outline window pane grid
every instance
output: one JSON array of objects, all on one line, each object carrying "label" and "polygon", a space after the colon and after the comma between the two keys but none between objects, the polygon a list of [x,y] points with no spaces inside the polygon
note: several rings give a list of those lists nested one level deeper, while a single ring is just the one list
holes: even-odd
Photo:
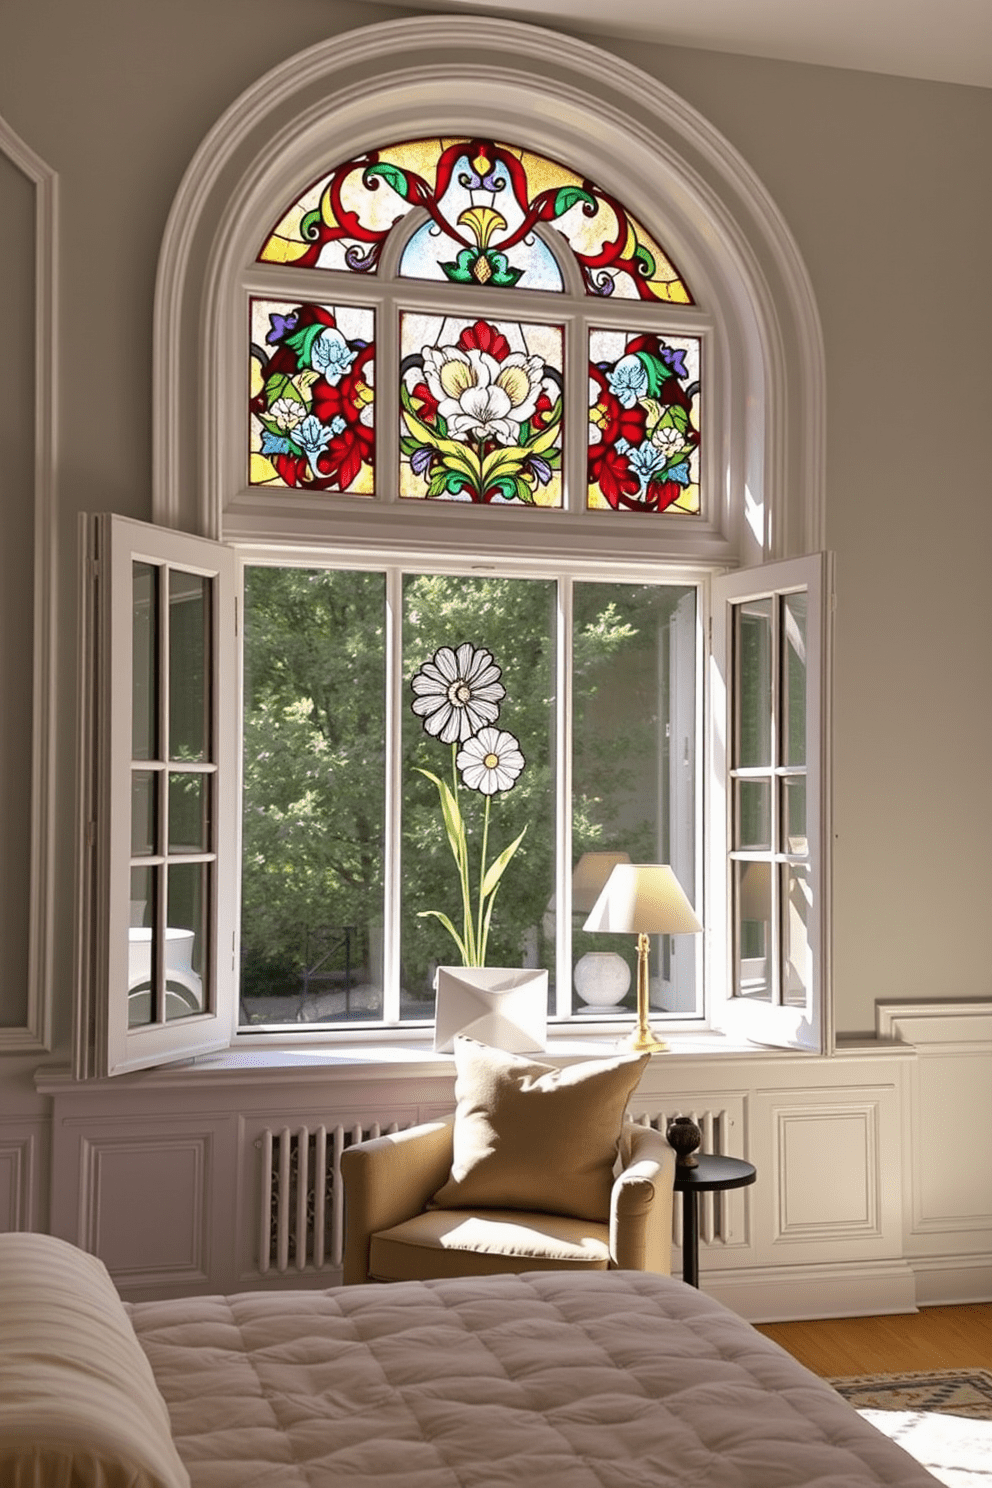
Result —
[{"label": "window pane grid", "polygon": [[[242,1002],[251,1028],[293,1023],[430,1027],[434,1013],[434,968],[462,964],[456,936],[489,940],[484,964],[547,968],[551,1016],[605,1016],[601,1000],[575,1002],[572,959],[590,949],[580,930],[586,914],[567,914],[574,858],[589,850],[620,847],[635,861],[668,860],[674,839],[694,841],[695,793],[668,765],[670,692],[677,667],[683,667],[683,711],[695,720],[695,592],[693,586],[623,580],[600,584],[568,575],[537,577],[410,570],[246,568],[244,878],[242,913]],[[301,581],[336,588],[372,583],[381,614],[364,613],[360,664],[353,681],[340,674],[320,707],[339,718],[353,687],[382,698],[381,737],[367,727],[355,745],[375,769],[354,791],[363,804],[382,791],[384,822],[375,879],[382,909],[376,952],[360,929],[369,894],[332,877],[317,859],[332,819],[323,808],[308,816],[305,839],[280,847],[283,792],[295,816],[328,758],[312,729],[313,702],[330,661],[311,676],[285,653],[295,645],[306,668],[312,661],[306,614],[290,593]],[[683,1003],[673,1004],[665,990],[673,979],[671,946],[657,944],[654,971],[659,1011],[698,1016],[693,971],[674,977]],[[279,757],[276,735],[258,733],[277,702],[280,718],[310,729],[309,742],[300,733],[296,783],[279,784],[291,760],[260,771],[258,764]],[[464,737],[450,732],[455,660],[469,679],[483,682],[480,710]],[[359,930],[334,966],[309,954],[317,908],[328,922]],[[278,673],[278,695],[263,678],[267,645],[294,674]],[[451,850],[452,832],[464,830],[467,868],[464,882]],[[350,993],[337,1003],[316,986],[333,972]],[[677,747],[690,761],[695,755],[694,723]],[[263,925],[276,915],[284,929],[266,945]],[[694,848],[679,870],[690,887],[694,881]],[[382,637],[382,669],[368,643],[373,634]],[[583,739],[581,775],[575,773],[575,739]],[[611,1008],[609,1016],[632,1012],[633,977],[627,1006]],[[266,822],[278,829],[262,841],[255,826]],[[618,953],[632,964],[634,940]],[[343,773],[337,795],[350,796]],[[486,750],[472,753],[488,731]]]},{"label": "window pane grid", "polygon": [[128,936],[128,1028],[150,1027],[205,1010],[210,919],[215,911],[213,794],[215,737],[211,688],[212,580],[173,565],[133,562],[132,711],[138,722],[132,730],[131,891]]},{"label": "window pane grid", "polygon": [[734,995],[757,998],[778,1005],[804,1005],[809,984],[809,847],[806,827],[806,681],[805,669],[806,593],[789,593],[740,603],[735,610],[734,649],[737,707],[734,719],[731,812],[732,911]]}]

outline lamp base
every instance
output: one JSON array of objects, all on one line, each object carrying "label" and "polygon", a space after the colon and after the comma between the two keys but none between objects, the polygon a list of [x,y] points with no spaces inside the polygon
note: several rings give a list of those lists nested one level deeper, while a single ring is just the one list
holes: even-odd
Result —
[{"label": "lamp base", "polygon": [[637,1027],[629,1034],[618,1040],[616,1047],[626,1052],[646,1053],[668,1052],[669,1046],[667,1042],[657,1037],[649,1027],[643,1028]]}]

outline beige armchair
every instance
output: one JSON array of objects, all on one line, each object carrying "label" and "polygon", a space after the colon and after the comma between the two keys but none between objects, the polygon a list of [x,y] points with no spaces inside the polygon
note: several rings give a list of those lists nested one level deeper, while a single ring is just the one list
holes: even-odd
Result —
[{"label": "beige armchair", "polygon": [[662,1132],[626,1121],[622,1127],[617,1174],[613,1182],[609,1219],[597,1222],[557,1214],[505,1209],[431,1209],[427,1204],[448,1178],[452,1162],[454,1117],[354,1145],[342,1152],[341,1169],[345,1187],[345,1241],[343,1279],[346,1284],[551,1269],[631,1269],[670,1274],[675,1154]]}]

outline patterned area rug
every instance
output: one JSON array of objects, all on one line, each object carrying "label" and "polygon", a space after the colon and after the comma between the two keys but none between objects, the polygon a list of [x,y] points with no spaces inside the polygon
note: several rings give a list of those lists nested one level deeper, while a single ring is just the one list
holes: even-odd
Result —
[{"label": "patterned area rug", "polygon": [[992,1488],[992,1371],[975,1369],[837,1378],[828,1381],[870,1422],[920,1462],[945,1488]]}]

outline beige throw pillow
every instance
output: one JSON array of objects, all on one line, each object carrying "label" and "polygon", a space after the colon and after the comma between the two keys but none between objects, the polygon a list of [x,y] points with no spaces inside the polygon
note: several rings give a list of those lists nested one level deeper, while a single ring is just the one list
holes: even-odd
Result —
[{"label": "beige throw pillow", "polygon": [[650,1055],[625,1055],[558,1068],[491,1048],[470,1038],[455,1038],[456,1106],[453,1140],[453,1163],[450,1177],[434,1197],[433,1203],[440,1208],[507,1208],[551,1212],[599,1222],[607,1219],[620,1131],[626,1107]]}]

